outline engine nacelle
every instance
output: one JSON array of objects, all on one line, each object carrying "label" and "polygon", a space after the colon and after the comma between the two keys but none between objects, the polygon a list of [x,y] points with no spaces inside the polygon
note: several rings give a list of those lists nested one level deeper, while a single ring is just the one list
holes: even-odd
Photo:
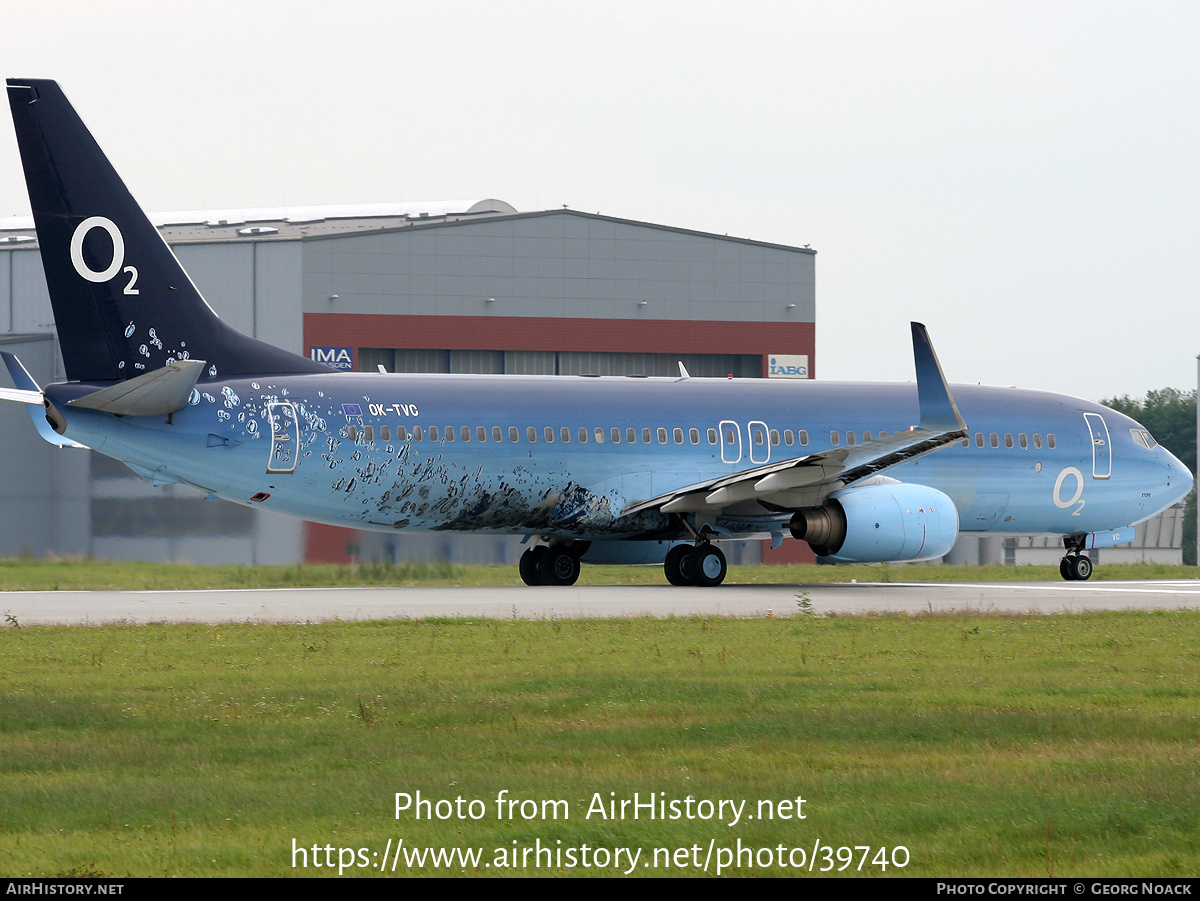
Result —
[{"label": "engine nacelle", "polygon": [[929,560],[944,556],[952,549],[957,537],[959,522],[956,506],[946,494],[929,486],[901,483],[890,483],[843,489],[832,493],[823,506],[799,510],[788,524],[793,536],[808,542],[817,555],[841,562],[880,562]]}]

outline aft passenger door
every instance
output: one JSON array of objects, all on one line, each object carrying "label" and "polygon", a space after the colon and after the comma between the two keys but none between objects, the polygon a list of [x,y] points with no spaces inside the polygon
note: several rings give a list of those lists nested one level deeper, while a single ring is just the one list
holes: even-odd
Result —
[{"label": "aft passenger door", "polygon": [[267,473],[294,473],[299,454],[299,432],[297,410],[291,402],[274,402],[267,405],[268,415],[271,426],[271,437],[270,456],[267,468]]}]

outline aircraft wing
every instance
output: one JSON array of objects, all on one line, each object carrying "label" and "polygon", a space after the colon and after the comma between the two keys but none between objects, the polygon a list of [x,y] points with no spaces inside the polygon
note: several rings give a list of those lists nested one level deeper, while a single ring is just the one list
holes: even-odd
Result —
[{"label": "aircraft wing", "polygon": [[668,513],[699,512],[718,512],[742,502],[753,500],[778,509],[794,509],[819,505],[829,492],[881,472],[888,468],[956,442],[965,436],[965,430],[941,431],[916,428],[859,444],[756,467],[726,476],[691,485],[627,507],[622,516],[655,509]]},{"label": "aircraft wing", "polygon": [[816,506],[832,491],[962,439],[967,432],[923,324],[913,322],[912,330],[921,420],[920,425],[858,444],[767,464],[690,485],[659,496],[634,503],[621,512],[625,516],[656,509],[666,513],[721,512],[745,501],[757,501],[769,509],[784,510]]}]

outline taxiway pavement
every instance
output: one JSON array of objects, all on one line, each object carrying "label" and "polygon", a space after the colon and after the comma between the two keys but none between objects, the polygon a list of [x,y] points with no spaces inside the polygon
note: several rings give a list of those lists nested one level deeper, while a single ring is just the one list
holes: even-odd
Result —
[{"label": "taxiway pavement", "polygon": [[986,583],[849,583],[806,585],[727,585],[712,589],[645,586],[516,588],[322,588],[168,591],[91,591],[5,592],[0,595],[0,609],[21,624],[87,624],[175,622],[297,622],[444,617],[524,618],[528,619],[714,615],[744,617],[795,615],[804,608],[818,614],[990,612],[1012,614],[1043,614],[1125,609],[1200,609],[1200,581],[1101,582],[1083,583],[1051,582]]}]

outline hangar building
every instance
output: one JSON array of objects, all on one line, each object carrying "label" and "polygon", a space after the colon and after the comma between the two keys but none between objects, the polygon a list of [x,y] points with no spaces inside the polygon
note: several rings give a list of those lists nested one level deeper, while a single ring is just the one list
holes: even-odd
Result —
[{"label": "hangar building", "polygon": [[[520,213],[500,200],[177,213],[150,216],[219,316],[244,333],[344,368],[368,371],[676,376],[681,360],[692,376],[811,377],[814,372],[814,250],[562,209]],[[89,451],[51,449],[32,431],[24,409],[7,403],[0,406],[0,448],[9,476],[0,487],[0,557],[26,553],[209,563],[273,563],[424,558],[515,564],[520,539],[487,536],[374,534],[306,523],[227,503],[211,503],[185,486],[152,486],[115,461]],[[32,220],[0,220],[0,347],[18,354],[39,384],[64,378]],[[757,562],[765,551],[753,541],[731,550],[730,562]],[[808,554],[801,542],[787,542],[779,554]]]}]

